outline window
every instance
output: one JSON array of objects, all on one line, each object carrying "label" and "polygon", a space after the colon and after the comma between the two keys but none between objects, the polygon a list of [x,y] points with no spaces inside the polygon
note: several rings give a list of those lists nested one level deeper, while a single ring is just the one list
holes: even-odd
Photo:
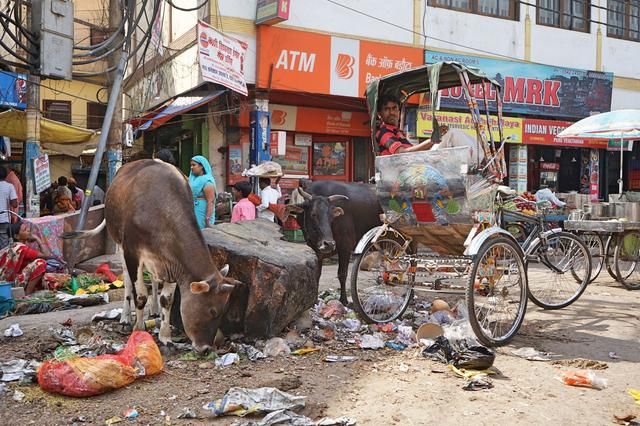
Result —
[{"label": "window", "polygon": [[609,0],[608,3],[609,8],[608,13],[608,36],[636,41],[640,41],[640,3],[636,0]]},{"label": "window", "polygon": [[590,31],[589,21],[590,17],[590,4],[589,0],[538,0],[537,17],[537,24],[544,25],[570,30],[586,32]]},{"label": "window", "polygon": [[101,43],[107,39],[111,34],[110,33],[107,29],[100,29],[95,27],[91,27],[90,30],[90,41],[91,45],[95,45]]},{"label": "window", "polygon": [[44,110],[44,117],[52,120],[72,125],[71,114],[71,101],[49,100],[43,100]]},{"label": "window", "polygon": [[428,0],[428,6],[444,8],[483,15],[507,19],[518,20],[518,2],[515,0]]},{"label": "window", "polygon": [[106,111],[106,105],[100,103],[92,102],[87,102],[87,129],[101,129]]}]

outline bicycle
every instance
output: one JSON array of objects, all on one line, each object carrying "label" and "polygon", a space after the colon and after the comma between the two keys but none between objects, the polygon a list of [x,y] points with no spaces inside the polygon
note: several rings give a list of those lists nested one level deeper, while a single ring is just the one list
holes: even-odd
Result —
[{"label": "bicycle", "polygon": [[516,222],[527,232],[524,240],[519,242],[524,253],[529,284],[528,289],[528,296],[531,301],[544,309],[558,309],[568,306],[580,297],[591,280],[591,255],[589,249],[582,239],[575,235],[564,231],[560,228],[552,228],[545,221],[544,214],[530,215],[506,209],[501,204],[497,211],[497,222],[503,229],[508,230],[509,222]]}]

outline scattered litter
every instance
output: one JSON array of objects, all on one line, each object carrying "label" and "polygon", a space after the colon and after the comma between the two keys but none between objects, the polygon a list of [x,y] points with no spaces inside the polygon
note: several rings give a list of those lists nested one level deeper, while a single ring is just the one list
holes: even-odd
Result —
[{"label": "scattered litter", "polygon": [[633,422],[634,425],[638,423],[632,421],[634,421],[634,419],[638,416],[631,414],[627,414],[629,415],[617,416],[619,415],[614,415],[615,423],[623,425],[627,425]]},{"label": "scattered litter", "polygon": [[84,416],[80,415],[82,416],[77,416],[72,418],[71,422],[74,423],[86,423],[88,420],[86,416]]},{"label": "scattered litter", "polygon": [[452,365],[448,365],[448,368],[457,376],[469,380],[476,376],[481,375],[492,375],[497,373],[492,370],[484,369],[486,370],[479,370],[469,369],[469,370],[462,368],[459,369]]},{"label": "scattered litter", "polygon": [[604,362],[600,361],[592,360],[588,359],[576,358],[577,359],[561,360],[557,360],[552,362],[553,366],[554,365],[577,368],[577,369],[592,370],[604,370],[608,368],[608,364]]},{"label": "scattered litter", "polygon": [[459,342],[453,346],[445,336],[439,336],[432,345],[426,348],[422,352],[423,356],[447,364],[452,364],[456,367],[461,368],[480,370],[487,369],[492,366],[495,359],[495,353],[490,349],[480,345],[467,346],[466,341]]},{"label": "scattered litter", "polygon": [[560,378],[566,385],[592,388],[601,390],[607,388],[607,383],[606,379],[597,376],[594,372],[590,371],[569,371],[567,372],[562,372],[562,376]]},{"label": "scattered litter", "polygon": [[20,325],[16,323],[17,324],[13,324],[8,328],[4,331],[4,336],[7,337],[18,337],[23,335],[24,334],[22,330],[20,329]]},{"label": "scattered litter", "polygon": [[398,328],[398,333],[395,341],[401,343],[407,346],[411,346],[417,341],[417,337],[411,326],[400,325]]},{"label": "scattered litter", "polygon": [[362,325],[361,321],[357,319],[347,318],[341,322],[342,327],[351,332],[355,332],[359,331],[362,326]]},{"label": "scattered litter", "polygon": [[636,404],[640,405],[640,390],[639,390],[631,388],[627,390],[627,391],[630,396],[635,399],[636,403]]},{"label": "scattered litter", "polygon": [[537,350],[532,347],[523,347],[513,351],[511,353],[519,357],[524,358],[531,361],[550,361],[551,359],[548,353],[542,352]]},{"label": "scattered litter", "polygon": [[24,400],[25,396],[26,395],[22,392],[18,390],[15,390],[13,396],[13,400],[17,402],[20,402]]},{"label": "scattered litter", "polygon": [[383,337],[380,333],[376,333],[372,335],[365,335],[361,336],[360,340],[359,347],[363,349],[375,349],[373,350],[384,348],[385,344]]},{"label": "scattered litter", "polygon": [[215,360],[215,365],[218,367],[224,367],[229,366],[235,363],[239,363],[240,361],[239,355],[235,353],[228,353],[220,357]]},{"label": "scattered litter", "polygon": [[463,386],[463,390],[470,391],[476,391],[485,389],[489,389],[493,388],[493,384],[490,378],[485,374],[478,374],[480,375],[473,376],[469,382]]},{"label": "scattered litter", "polygon": [[430,309],[431,314],[441,311],[450,311],[451,309],[449,305],[446,301],[439,299],[435,299],[432,303]]},{"label": "scattered litter", "polygon": [[390,322],[386,322],[388,323],[380,324],[373,324],[372,327],[374,330],[385,333],[390,333],[395,331],[396,330],[396,326],[392,323]]},{"label": "scattered litter", "polygon": [[237,353],[246,355],[250,361],[255,361],[259,359],[267,358],[265,354],[257,349],[253,346],[246,344],[242,344],[234,343],[234,346],[233,346]]},{"label": "scattered litter", "polygon": [[608,356],[609,356],[610,359],[620,359],[620,356],[617,355],[616,352],[609,352]]},{"label": "scattered litter", "polygon": [[278,425],[297,426],[313,426],[317,424],[307,417],[288,410],[279,410],[268,414],[261,420],[257,421],[252,421],[240,423],[237,422],[233,425],[244,426],[274,426]]},{"label": "scattered litter", "polygon": [[182,411],[177,417],[179,419],[195,419],[198,417],[197,416],[194,410],[186,407],[184,407]]},{"label": "scattered litter", "polygon": [[444,335],[444,330],[440,325],[431,323],[425,323],[420,326],[417,331],[416,336],[417,340],[434,340],[438,337]]},{"label": "scattered litter", "polygon": [[399,367],[398,365],[398,371],[403,372],[408,372],[409,370],[409,366],[403,363],[400,363]]},{"label": "scattered litter", "polygon": [[48,328],[55,340],[64,345],[69,346],[77,345],[78,343],[75,336],[74,332],[69,328],[56,328],[58,329]]},{"label": "scattered litter", "polygon": [[203,355],[199,354],[193,351],[191,351],[185,354],[184,354],[179,357],[179,360],[184,361],[191,361],[210,360],[214,360],[218,358],[218,357],[217,353],[213,352],[214,351],[207,353],[209,354]]},{"label": "scattered litter", "polygon": [[304,355],[322,350],[319,348],[303,348],[301,349],[296,350],[292,352],[291,351],[291,355],[296,355],[301,356],[299,355]]},{"label": "scattered litter", "polygon": [[103,320],[119,320],[121,316],[122,312],[122,308],[116,308],[108,311],[102,311],[98,313],[95,314],[92,318],[92,322]]},{"label": "scattered litter", "polygon": [[183,361],[177,360],[169,360],[171,361],[167,361],[166,364],[169,368],[170,367],[178,369],[183,369],[187,368],[187,363],[186,365]]},{"label": "scattered litter", "polygon": [[233,387],[227,391],[224,397],[206,404],[203,408],[213,412],[216,416],[229,415],[242,416],[256,412],[271,412],[281,410],[288,410],[304,408],[305,404],[305,397],[292,395],[275,388],[267,387],[253,389]]},{"label": "scattered litter", "polygon": [[342,303],[338,300],[330,300],[319,310],[319,314],[325,319],[334,318],[340,318],[344,316],[347,312],[347,310]]},{"label": "scattered litter", "polygon": [[9,361],[0,363],[0,368],[3,374],[1,380],[3,382],[19,381],[25,384],[35,381],[36,373],[40,363],[34,360],[30,361],[22,359],[16,359]]},{"label": "scattered litter", "polygon": [[124,418],[129,419],[134,419],[138,417],[139,416],[139,412],[134,408],[128,408],[123,414]]},{"label": "scattered litter", "polygon": [[401,351],[407,348],[407,345],[402,343],[388,341],[388,342],[385,343],[385,346],[391,349]]},{"label": "scattered litter", "polygon": [[323,359],[326,362],[351,362],[357,360],[357,357],[353,356],[345,356],[333,355],[329,355]]},{"label": "scattered litter", "polygon": [[107,426],[123,422],[123,419],[117,416],[113,416],[115,417],[110,418],[105,421],[105,423]]},{"label": "scattered litter", "polygon": [[356,426],[356,420],[346,417],[340,417],[338,418],[324,418],[320,420],[316,423],[316,426]]},{"label": "scattered litter", "polygon": [[0,383],[0,395],[3,395],[6,391],[7,393],[7,385],[4,383]]},{"label": "scattered litter", "polygon": [[275,337],[268,340],[265,344],[263,352],[267,357],[285,356],[290,354],[291,351],[288,345],[284,339],[277,337]]}]

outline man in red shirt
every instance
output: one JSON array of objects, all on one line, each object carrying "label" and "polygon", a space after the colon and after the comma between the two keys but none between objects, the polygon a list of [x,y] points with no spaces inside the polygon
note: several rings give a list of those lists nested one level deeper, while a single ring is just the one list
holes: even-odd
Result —
[{"label": "man in red shirt", "polygon": [[430,149],[433,145],[430,139],[413,146],[398,127],[400,118],[400,104],[397,98],[390,95],[385,95],[380,98],[378,105],[378,115],[382,122],[376,134],[376,139],[379,155],[389,155],[426,150]]}]

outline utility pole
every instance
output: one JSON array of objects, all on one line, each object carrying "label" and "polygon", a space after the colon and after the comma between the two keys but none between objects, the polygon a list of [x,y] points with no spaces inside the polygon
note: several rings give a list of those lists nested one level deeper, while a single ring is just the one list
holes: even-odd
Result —
[{"label": "utility pole", "polygon": [[[40,107],[40,82],[39,69],[40,59],[39,55],[30,55],[31,62],[37,65],[31,67],[27,82],[26,134],[25,151],[24,153],[26,166],[25,168],[26,184],[25,198],[26,202],[26,209],[25,213],[27,218],[40,217],[40,199],[38,194],[35,189],[34,160],[40,156],[40,124],[41,120]],[[30,25],[31,31],[35,34],[39,41],[40,36],[40,27],[33,13],[35,6],[31,5]],[[36,52],[40,49],[39,45],[31,46]]]},{"label": "utility pole", "polygon": [[[122,145],[123,137],[122,132],[123,128],[122,115],[122,99],[119,97],[113,116],[113,118],[109,132],[107,144],[107,160],[108,164],[107,175],[107,188],[109,187],[118,169],[122,164]],[[121,6],[121,0],[110,0],[109,7],[109,28],[113,30],[117,29],[123,17],[123,10]],[[116,77],[116,70],[109,75],[109,93],[113,90]],[[109,55],[108,67],[112,67],[117,64],[118,58],[114,55]],[[122,41],[123,35],[118,39],[118,44]],[[108,249],[107,252],[112,252]]]}]

